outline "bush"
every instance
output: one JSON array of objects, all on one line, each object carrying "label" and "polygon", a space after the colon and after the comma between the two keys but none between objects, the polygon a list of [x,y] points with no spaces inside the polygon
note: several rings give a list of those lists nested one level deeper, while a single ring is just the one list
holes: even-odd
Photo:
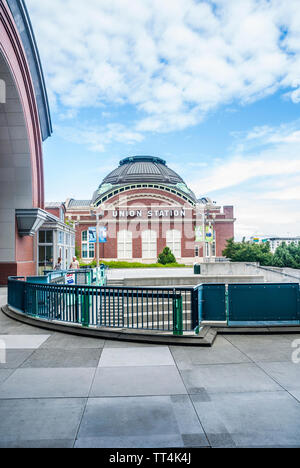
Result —
[{"label": "bush", "polygon": [[165,247],[163,251],[159,256],[158,259],[158,263],[164,265],[176,264],[176,259],[171,250],[169,247]]}]

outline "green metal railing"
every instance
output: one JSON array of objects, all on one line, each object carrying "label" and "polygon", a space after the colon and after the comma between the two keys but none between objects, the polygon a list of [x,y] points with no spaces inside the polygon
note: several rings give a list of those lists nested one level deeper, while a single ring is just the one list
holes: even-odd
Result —
[{"label": "green metal railing", "polygon": [[299,283],[267,283],[257,284],[253,283],[251,284],[203,284],[198,286],[199,300],[199,322],[225,322],[229,326],[290,325],[300,325],[300,294]]},{"label": "green metal railing", "polygon": [[52,270],[45,270],[43,276],[49,279],[48,283],[55,282],[56,277],[60,275],[65,275],[67,278],[66,284],[69,284],[70,279],[70,284],[91,286],[91,285],[98,286],[107,286],[107,267],[103,265],[99,267],[86,269],[82,268],[78,270],[58,270],[60,271]]},{"label": "green metal railing", "polygon": [[8,280],[8,302],[9,306],[30,316],[50,321],[78,324],[84,327],[103,327],[172,332],[177,336],[182,336],[185,332],[198,331],[205,322],[225,322],[229,326],[300,325],[300,291],[298,283],[288,284],[203,284],[193,288],[156,288],[104,287],[57,284],[44,284],[15,277]]},{"label": "green metal railing", "polygon": [[22,278],[8,278],[8,302],[10,306],[30,316],[50,321],[57,321],[67,323],[80,324],[85,327],[98,327],[121,328],[161,331],[173,332],[177,336],[183,335],[184,332],[194,330],[198,324],[198,309],[196,303],[198,295],[194,288],[136,288],[114,287],[102,287],[54,284],[42,284],[22,281]]}]

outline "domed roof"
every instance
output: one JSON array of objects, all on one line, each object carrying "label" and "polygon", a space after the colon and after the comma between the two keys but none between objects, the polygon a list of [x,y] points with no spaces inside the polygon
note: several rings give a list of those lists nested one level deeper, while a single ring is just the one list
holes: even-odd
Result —
[{"label": "domed roof", "polygon": [[113,171],[106,177],[101,185],[106,184],[118,185],[122,184],[141,182],[147,183],[152,182],[170,184],[184,183],[182,178],[166,165],[166,161],[158,157],[146,156],[135,156],[131,157],[128,157],[122,160],[118,168]]},{"label": "domed roof", "polygon": [[166,161],[158,157],[148,156],[131,156],[120,161],[119,167],[112,171],[103,181],[93,196],[93,203],[101,197],[103,198],[106,193],[116,188],[130,184],[146,184],[151,183],[167,185],[177,189],[182,193],[189,196],[194,201],[196,201],[195,195],[187,186],[182,178],[174,171],[167,166]]}]

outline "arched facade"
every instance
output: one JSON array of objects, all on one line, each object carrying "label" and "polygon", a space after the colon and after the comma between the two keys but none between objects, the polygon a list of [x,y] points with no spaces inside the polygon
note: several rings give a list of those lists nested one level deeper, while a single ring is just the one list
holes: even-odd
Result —
[{"label": "arched facade", "polygon": [[[166,246],[170,247],[178,262],[193,263],[206,256],[221,256],[227,240],[234,236],[234,228],[233,207],[219,207],[208,199],[198,200],[179,175],[167,166],[166,162],[160,158],[148,156],[136,156],[123,159],[119,166],[104,179],[94,194],[92,200],[66,200],[66,214],[68,219],[76,223],[77,228],[76,241],[82,257],[86,249],[82,242],[82,232],[86,232],[97,225],[107,229],[107,241],[94,251],[99,253],[99,257],[108,260],[124,260],[153,263],[157,262],[158,256]],[[212,245],[208,239],[208,232],[213,232]]]},{"label": "arched facade", "polygon": [[5,88],[0,105],[0,284],[5,284],[8,275],[27,275],[36,273],[36,255],[35,234],[43,222],[48,218],[44,209],[44,181],[42,151],[42,141],[48,137],[52,131],[48,103],[40,61],[29,17],[23,0],[2,0],[0,4],[0,79]]}]

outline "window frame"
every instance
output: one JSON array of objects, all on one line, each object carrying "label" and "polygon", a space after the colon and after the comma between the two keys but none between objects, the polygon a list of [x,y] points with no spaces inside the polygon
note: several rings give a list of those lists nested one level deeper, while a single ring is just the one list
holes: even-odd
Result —
[{"label": "window frame", "polygon": [[[132,260],[133,258],[133,232],[125,229],[123,229],[118,232],[117,237],[117,250],[118,260]],[[122,236],[125,238],[121,239],[121,237]]]},{"label": "window frame", "polygon": [[[146,230],[142,232],[142,258],[146,260],[153,259],[157,258],[158,254],[157,241],[158,236],[156,231],[154,230]],[[146,239],[145,237],[149,235],[150,233],[150,236]]]},{"label": "window frame", "polygon": [[[166,232],[166,246],[170,248],[176,259],[177,258],[181,258],[182,256],[182,232],[176,229],[171,229]],[[172,238],[171,240],[167,237],[172,233]],[[178,235],[179,233],[178,239],[175,239],[175,235]]]},{"label": "window frame", "polygon": [[[95,258],[95,243],[90,243],[89,240],[88,234],[88,230],[86,230],[81,232],[81,256],[83,260],[94,260]],[[83,239],[85,238],[86,240]]]}]

